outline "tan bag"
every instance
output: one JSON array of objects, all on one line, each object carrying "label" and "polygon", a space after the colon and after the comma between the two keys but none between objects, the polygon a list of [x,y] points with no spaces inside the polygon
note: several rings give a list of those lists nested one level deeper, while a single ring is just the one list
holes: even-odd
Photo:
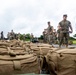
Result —
[{"label": "tan bag", "polygon": [[17,40],[11,40],[7,41],[3,40],[5,41],[0,41],[0,47],[3,47],[1,46],[6,47],[20,47],[21,46],[21,42]]},{"label": "tan bag", "polygon": [[7,55],[0,55],[0,75],[5,75],[3,74],[7,75],[18,74],[31,73],[37,73],[38,75],[39,71],[39,66],[37,58],[38,57],[32,54],[27,54],[25,55],[18,55],[11,57],[13,56]]},{"label": "tan bag", "polygon": [[8,47],[9,45],[9,43],[5,42],[1,42],[0,40],[0,47]]},{"label": "tan bag", "polygon": [[43,56],[47,55],[48,51],[51,50],[52,51],[53,50],[57,50],[59,48],[55,48],[44,46],[46,47],[31,47],[31,51],[32,50],[38,55],[43,55]]},{"label": "tan bag", "polygon": [[31,47],[31,51],[32,50],[38,55],[46,55],[47,54],[50,49],[51,51],[51,48],[45,47]]},{"label": "tan bag", "polygon": [[51,49],[52,45],[41,43],[37,43],[35,44],[33,43],[28,44],[33,47],[50,47]]},{"label": "tan bag", "polygon": [[24,54],[29,53],[27,52],[26,51],[24,48],[20,47],[5,47],[1,46],[0,49],[0,54],[3,55],[8,55],[9,53],[13,53],[17,55],[21,54],[19,55]]},{"label": "tan bag", "polygon": [[73,49],[64,49],[53,51],[51,51],[48,53],[46,58],[50,68],[50,71],[55,75],[76,75],[76,49],[75,48]]}]

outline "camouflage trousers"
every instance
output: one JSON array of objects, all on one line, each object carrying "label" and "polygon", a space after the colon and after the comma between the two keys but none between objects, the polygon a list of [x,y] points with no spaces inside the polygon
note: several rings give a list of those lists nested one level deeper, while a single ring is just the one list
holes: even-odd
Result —
[{"label": "camouflage trousers", "polygon": [[43,35],[43,39],[44,43],[47,43],[47,35]]},{"label": "camouflage trousers", "polygon": [[53,43],[53,35],[48,35],[47,38],[48,43],[51,44]]},{"label": "camouflage trousers", "polygon": [[60,47],[63,43],[67,45],[68,47],[68,45],[69,33],[60,33],[59,41],[59,45]]}]

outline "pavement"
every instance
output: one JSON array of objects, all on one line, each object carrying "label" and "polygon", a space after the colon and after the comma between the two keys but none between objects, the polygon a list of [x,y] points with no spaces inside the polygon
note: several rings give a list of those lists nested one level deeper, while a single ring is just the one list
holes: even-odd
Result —
[{"label": "pavement", "polygon": [[[76,49],[76,45],[74,44],[72,45],[68,45],[68,48],[73,47],[75,47]],[[57,44],[53,44],[54,47],[58,48],[60,46]],[[64,46],[60,47],[63,48],[67,48]]]}]

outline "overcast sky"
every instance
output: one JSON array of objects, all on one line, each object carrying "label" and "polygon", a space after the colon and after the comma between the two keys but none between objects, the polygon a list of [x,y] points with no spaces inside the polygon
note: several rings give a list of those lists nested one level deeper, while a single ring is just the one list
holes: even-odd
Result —
[{"label": "overcast sky", "polygon": [[20,33],[32,33],[36,36],[38,36],[42,34],[42,32],[46,27],[47,29],[47,21],[50,21],[52,26],[54,26],[55,29],[57,29],[57,26],[58,24],[62,19],[63,14],[67,14],[68,16],[68,20],[70,20],[72,24],[73,28],[73,33],[70,35],[76,34],[76,1],[74,0],[0,0],[0,31],[4,31],[5,36],[8,33],[6,32],[10,32],[12,28],[15,31],[13,32]]}]

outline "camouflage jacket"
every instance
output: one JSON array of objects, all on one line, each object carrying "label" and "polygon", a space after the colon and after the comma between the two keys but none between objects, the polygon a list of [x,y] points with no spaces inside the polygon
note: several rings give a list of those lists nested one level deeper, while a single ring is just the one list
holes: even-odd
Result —
[{"label": "camouflage jacket", "polygon": [[47,34],[51,34],[52,30],[53,27],[51,26],[50,25],[47,29]]},{"label": "camouflage jacket", "polygon": [[60,28],[61,26],[61,30],[64,34],[65,33],[69,32],[69,27],[71,27],[71,22],[67,20],[66,21],[62,20],[63,21],[59,22]]}]

